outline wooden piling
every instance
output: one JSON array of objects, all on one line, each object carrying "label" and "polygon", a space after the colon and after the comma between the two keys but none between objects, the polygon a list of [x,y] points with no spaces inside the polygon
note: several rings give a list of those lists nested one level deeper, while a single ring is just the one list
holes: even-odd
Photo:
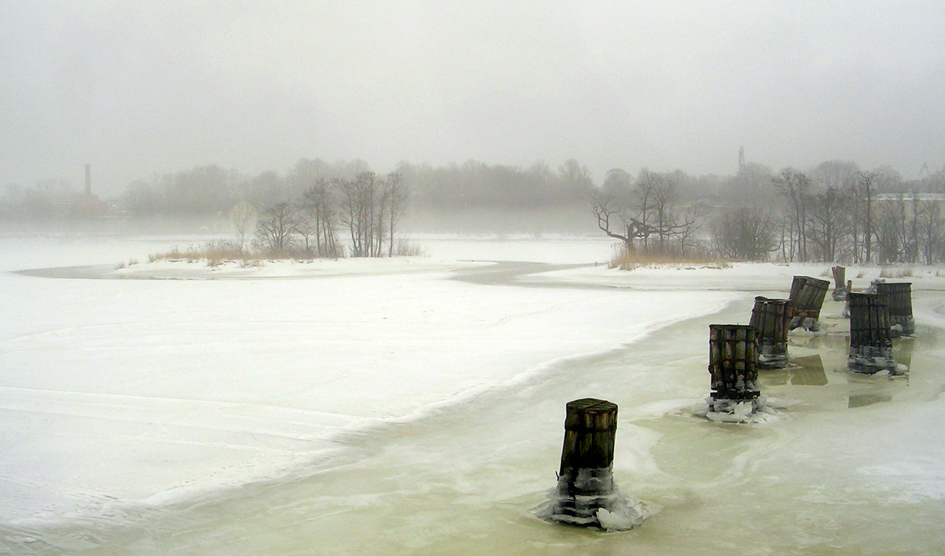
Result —
[{"label": "wooden piling", "polygon": [[714,324],[710,326],[709,370],[711,377],[712,400],[742,401],[756,399],[760,393],[757,384],[757,372],[756,368],[758,356],[756,345],[756,332],[753,327],[744,325]]},{"label": "wooden piling", "polygon": [[846,291],[847,295],[844,296],[845,305],[840,315],[844,318],[849,318],[850,315],[849,300],[848,294],[852,292],[852,280],[848,280],[846,284]]},{"label": "wooden piling", "polygon": [[845,267],[840,266],[836,266],[831,268],[834,280],[834,289],[832,293],[832,297],[834,301],[843,301],[846,299],[846,295],[849,290],[847,287],[847,283],[845,280]]},{"label": "wooden piling", "polygon": [[786,299],[771,299],[761,296],[756,296],[749,325],[756,331],[756,337],[759,341],[758,366],[762,368],[781,368],[787,365],[788,357],[787,350],[788,332],[793,314],[791,302]]},{"label": "wooden piling", "polygon": [[601,508],[610,509],[623,498],[615,490],[612,471],[617,420],[617,405],[600,399],[586,398],[569,402],[566,407],[565,432],[554,502],[548,516],[551,520],[580,525],[600,525],[596,514]]},{"label": "wooden piling", "polygon": [[911,297],[911,282],[896,283],[878,282],[876,286],[877,294],[885,296],[888,305],[890,329],[893,338],[914,334],[915,330]]},{"label": "wooden piling", "polygon": [[819,316],[826,293],[830,285],[828,281],[806,276],[794,276],[789,298],[793,306],[794,314],[790,329],[801,327],[808,330],[819,330]]},{"label": "wooden piling", "polygon": [[848,297],[850,308],[850,349],[848,359],[848,367],[857,372],[871,374],[884,370],[895,372],[897,367],[893,354],[889,318],[888,303],[885,297],[879,294],[859,293],[851,293]]}]

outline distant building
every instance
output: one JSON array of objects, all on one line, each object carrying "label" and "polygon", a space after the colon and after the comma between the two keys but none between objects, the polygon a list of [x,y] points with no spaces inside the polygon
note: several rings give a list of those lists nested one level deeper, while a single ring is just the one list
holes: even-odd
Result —
[{"label": "distant building", "polygon": [[874,202],[896,202],[901,200],[908,203],[917,202],[926,202],[928,201],[940,203],[945,203],[945,194],[931,193],[910,193],[892,194],[887,193],[874,196]]},{"label": "distant building", "polygon": [[109,213],[109,209],[108,204],[97,196],[92,194],[91,175],[91,165],[86,163],[85,170],[85,185],[84,194],[73,194],[54,203],[61,217],[85,219],[101,218],[106,217]]}]

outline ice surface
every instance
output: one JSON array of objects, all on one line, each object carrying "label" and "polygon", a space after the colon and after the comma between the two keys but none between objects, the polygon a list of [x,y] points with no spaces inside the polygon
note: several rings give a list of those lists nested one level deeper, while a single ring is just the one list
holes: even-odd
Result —
[{"label": "ice surface", "polygon": [[[2,274],[7,300],[0,329],[3,371],[0,387],[6,449],[2,466],[0,519],[16,521],[102,512],[117,502],[162,503],[218,487],[266,478],[330,454],[336,436],[382,424],[414,419],[498,387],[508,387],[556,365],[563,358],[615,348],[692,314],[696,299],[705,313],[717,310],[733,297],[731,292],[682,296],[640,291],[631,300],[617,290],[480,287],[449,279],[454,271],[487,265],[431,259],[317,261],[309,263],[269,263],[258,269],[232,269],[242,279],[224,279],[228,271],[198,263],[143,263],[103,273],[109,278],[186,276],[188,280],[68,279]],[[17,260],[18,242],[7,241],[5,267],[26,269],[35,262]],[[116,251],[115,261],[130,258]]]},{"label": "ice surface", "polygon": [[[785,294],[794,275],[818,275],[827,265],[734,265],[728,268],[643,268],[628,273],[605,268],[610,243],[578,239],[419,239],[429,257],[390,261],[333,261],[280,265],[228,277],[198,264],[159,270],[188,280],[42,278],[10,271],[58,266],[115,265],[185,241],[159,239],[94,241],[39,238],[0,239],[0,444],[0,550],[18,554],[278,554],[431,553],[724,553],[752,545],[760,553],[937,553],[945,510],[945,402],[944,354],[936,339],[945,322],[944,282],[932,268],[913,270],[915,337],[896,344],[896,359],[912,369],[904,377],[860,376],[847,372],[841,303],[825,302],[821,333],[792,332],[790,353],[805,366],[760,372],[762,393],[777,401],[778,419],[739,427],[715,423],[693,414],[708,392],[707,327],[712,322],[748,323],[754,294]],[[620,406],[614,478],[654,515],[625,535],[596,535],[548,525],[528,513],[542,500],[558,466],[565,402],[583,397],[607,398]],[[457,275],[489,268],[491,260],[585,265],[529,274],[504,283],[514,269],[481,282],[454,280]],[[866,268],[854,288],[878,275],[880,269]]]}]

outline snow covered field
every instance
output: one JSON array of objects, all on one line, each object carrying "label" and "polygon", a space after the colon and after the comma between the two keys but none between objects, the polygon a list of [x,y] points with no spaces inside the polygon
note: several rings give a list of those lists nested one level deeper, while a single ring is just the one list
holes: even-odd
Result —
[{"label": "snow covered field", "polygon": [[[600,238],[516,238],[503,240],[427,236],[415,239],[427,255],[408,259],[270,263],[255,269],[187,263],[144,264],[149,253],[200,242],[186,238],[105,239],[0,238],[0,549],[15,553],[161,554],[422,553],[686,553],[709,545],[711,552],[934,553],[945,545],[938,532],[945,515],[944,355],[938,341],[945,319],[945,280],[935,268],[912,269],[917,338],[900,340],[895,351],[913,368],[907,378],[861,377],[845,372],[844,325],[836,302],[825,305],[827,334],[796,333],[790,348],[799,365],[763,376],[763,390],[779,413],[770,421],[750,426],[715,425],[691,415],[709,391],[705,355],[709,322],[747,322],[754,294],[786,297],[793,274],[819,276],[828,265],[734,265],[728,268],[606,269],[612,243]],[[530,514],[555,482],[565,402],[585,395],[609,399],[620,406],[616,482],[647,503],[654,516],[632,533],[611,535],[546,525]],[[865,287],[880,269],[847,269],[855,288]]]}]

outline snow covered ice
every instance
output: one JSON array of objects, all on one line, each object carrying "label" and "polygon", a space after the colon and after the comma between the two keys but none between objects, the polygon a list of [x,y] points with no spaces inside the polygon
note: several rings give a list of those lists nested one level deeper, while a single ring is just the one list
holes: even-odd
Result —
[{"label": "snow covered ice", "polygon": [[[597,239],[416,239],[430,256],[399,260],[267,264],[258,270],[135,264],[117,272],[114,266],[182,242],[178,239],[104,240],[34,238],[0,238],[0,445],[0,551],[16,554],[337,554],[602,553],[662,554],[751,550],[766,552],[939,553],[945,509],[945,420],[943,354],[938,340],[945,316],[944,280],[918,267],[913,278],[916,334],[896,342],[896,359],[911,369],[905,377],[859,376],[847,371],[840,302],[825,301],[821,334],[792,333],[790,354],[805,367],[760,372],[761,390],[777,407],[779,419],[744,425],[714,423],[694,414],[709,390],[706,356],[708,323],[747,323],[754,295],[784,296],[794,274],[819,275],[824,265],[734,265],[729,268],[644,268],[625,273],[605,267],[611,244]],[[581,397],[602,397],[620,405],[614,464],[614,480],[640,500],[652,516],[628,533],[611,535],[549,525],[534,516],[557,469],[565,402]],[[115,280],[43,277],[15,271],[92,264]],[[879,269],[865,269],[866,283]]]}]

